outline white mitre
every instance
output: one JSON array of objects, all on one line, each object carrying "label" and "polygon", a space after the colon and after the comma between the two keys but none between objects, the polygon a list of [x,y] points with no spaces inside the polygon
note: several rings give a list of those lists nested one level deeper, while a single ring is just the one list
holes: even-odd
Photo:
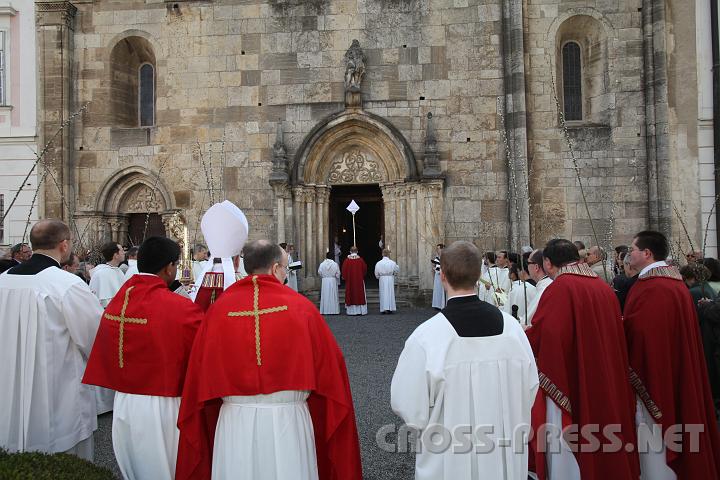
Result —
[{"label": "white mitre", "polygon": [[[209,249],[214,258],[221,258],[224,276],[224,290],[234,283],[236,279],[235,270],[232,258],[240,253],[247,240],[249,232],[249,226],[245,215],[236,205],[226,199],[221,203],[217,203],[210,207],[203,216],[201,222],[201,229]],[[205,274],[212,270],[213,264],[211,259],[196,280],[196,285],[200,284]]]}]

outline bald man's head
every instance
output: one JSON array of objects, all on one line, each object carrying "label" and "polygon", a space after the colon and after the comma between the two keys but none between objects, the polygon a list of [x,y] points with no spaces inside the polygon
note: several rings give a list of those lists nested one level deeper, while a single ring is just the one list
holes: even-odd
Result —
[{"label": "bald man's head", "polygon": [[282,263],[283,256],[287,255],[280,246],[267,240],[262,239],[249,242],[243,248],[244,255],[243,259],[244,263],[244,267],[248,274],[257,274],[266,273],[277,263]]},{"label": "bald man's head", "polygon": [[56,219],[46,219],[38,222],[33,226],[30,232],[30,242],[34,250],[55,250],[64,240],[70,240],[70,228],[63,222]]}]

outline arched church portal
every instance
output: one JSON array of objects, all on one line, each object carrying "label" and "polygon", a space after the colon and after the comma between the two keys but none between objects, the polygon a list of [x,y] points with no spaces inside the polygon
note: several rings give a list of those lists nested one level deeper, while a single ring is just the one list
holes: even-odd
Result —
[{"label": "arched church portal", "polygon": [[434,245],[442,236],[442,222],[432,221],[442,209],[442,179],[420,179],[414,155],[403,135],[385,119],[363,111],[350,110],[328,117],[310,132],[297,152],[287,183],[274,183],[277,204],[278,242],[294,243],[304,263],[300,276],[303,290],[318,289],[317,267],[332,247],[336,235],[340,241],[343,256],[347,255],[352,242],[352,215],[345,208],[353,199],[361,206],[356,218],[357,245],[371,272],[381,256],[380,237],[402,269],[397,281],[401,287],[432,289],[430,261]]}]

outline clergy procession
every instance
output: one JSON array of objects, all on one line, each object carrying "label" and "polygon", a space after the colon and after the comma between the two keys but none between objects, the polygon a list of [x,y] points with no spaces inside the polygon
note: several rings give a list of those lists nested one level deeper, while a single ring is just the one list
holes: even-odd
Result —
[{"label": "clergy procession", "polygon": [[[317,303],[299,292],[298,274],[305,267],[293,245],[252,237],[246,214],[228,200],[209,207],[199,223],[205,244],[196,243],[186,262],[182,246],[167,237],[151,236],[126,251],[113,241],[99,249],[104,262],[82,273],[69,226],[54,218],[36,222],[30,231],[29,255],[0,275],[0,380],[6,387],[0,394],[0,448],[13,452],[67,453],[93,462],[99,414],[111,416],[112,453],[123,479],[360,480],[364,460],[386,437],[363,426],[369,422],[357,412],[392,410],[401,426],[413,432],[414,472],[407,479],[683,480],[720,478],[718,300],[710,275],[720,275],[718,260],[692,257],[681,271],[670,256],[668,240],[658,231],[641,231],[610,260],[602,248],[555,238],[542,247],[482,252],[468,240],[438,245],[429,267],[434,282],[428,310],[398,311],[396,280],[402,270],[389,246],[379,243],[381,259],[372,266],[365,261],[374,254],[351,245],[346,255],[336,237],[316,271],[320,280]],[[358,327],[379,313],[390,330],[404,313],[413,319],[386,381],[390,396],[382,403],[360,406],[351,386],[356,368],[331,327],[343,324]],[[370,308],[368,291],[377,282],[379,309]]]}]

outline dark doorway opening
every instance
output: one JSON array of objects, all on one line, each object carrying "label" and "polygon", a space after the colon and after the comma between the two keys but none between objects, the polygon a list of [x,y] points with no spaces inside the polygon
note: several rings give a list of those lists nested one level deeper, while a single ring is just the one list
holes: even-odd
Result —
[{"label": "dark doorway opening", "polygon": [[360,256],[364,259],[368,266],[368,274],[366,278],[369,286],[378,284],[374,276],[374,266],[382,257],[382,250],[379,246],[380,237],[384,238],[384,215],[382,195],[379,185],[335,186],[331,187],[329,218],[330,223],[328,245],[333,246],[334,237],[337,237],[342,250],[341,261],[348,255],[353,242],[353,226],[352,215],[346,208],[353,199],[359,205],[360,209],[355,216],[356,240]]},{"label": "dark doorway opening", "polygon": [[[153,236],[166,236],[165,229],[160,215],[156,213],[150,213],[149,216],[145,213],[135,213],[129,215],[128,239],[123,239],[122,245],[138,246],[147,238]],[[147,220],[147,232],[145,232],[145,226]]]}]

